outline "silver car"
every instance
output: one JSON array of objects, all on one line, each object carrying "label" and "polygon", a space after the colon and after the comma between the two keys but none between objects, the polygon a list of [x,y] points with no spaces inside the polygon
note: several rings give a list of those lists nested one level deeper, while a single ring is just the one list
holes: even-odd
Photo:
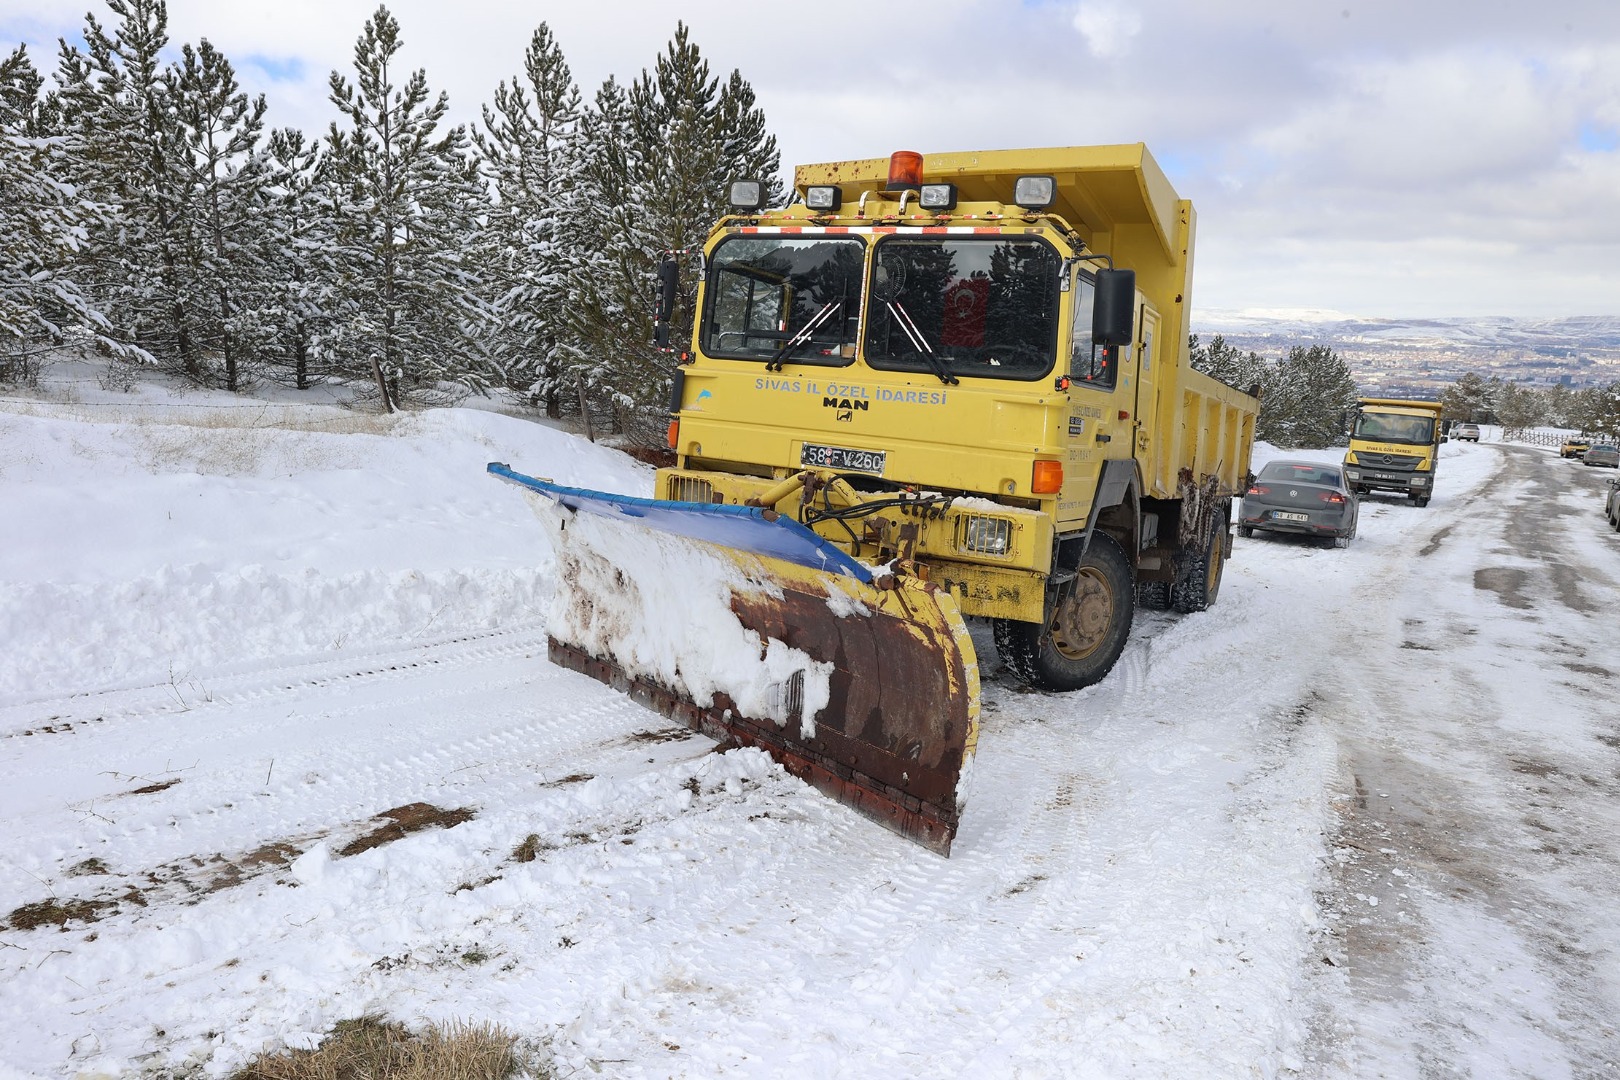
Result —
[{"label": "silver car", "polygon": [[1586,452],[1582,459],[1585,465],[1615,468],[1620,468],[1620,448],[1612,444],[1594,444]]},{"label": "silver car", "polygon": [[1616,531],[1620,533],[1620,479],[1610,479],[1609,484],[1609,490],[1605,505],[1605,515],[1610,524]]},{"label": "silver car", "polygon": [[1250,537],[1257,531],[1305,536],[1331,547],[1348,541],[1356,536],[1359,502],[1351,488],[1340,465],[1326,462],[1281,459],[1267,463],[1243,496],[1238,524],[1239,536]]}]

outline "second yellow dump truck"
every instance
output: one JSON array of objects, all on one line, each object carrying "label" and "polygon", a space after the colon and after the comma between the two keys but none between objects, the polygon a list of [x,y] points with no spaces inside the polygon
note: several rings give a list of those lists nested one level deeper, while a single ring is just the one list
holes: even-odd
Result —
[{"label": "second yellow dump truck", "polygon": [[[589,577],[600,553],[577,547],[571,566],[602,586],[580,585],[553,626],[553,655],[718,735],[768,747],[794,771],[936,850],[949,849],[977,727],[977,661],[962,616],[986,618],[1006,666],[1042,690],[1074,690],[1102,680],[1124,649],[1136,602],[1194,613],[1215,602],[1230,547],[1230,509],[1248,476],[1258,400],[1189,367],[1188,334],[1195,216],[1141,144],[893,156],[798,167],[790,206],[763,207],[759,181],[732,184],[734,214],[717,223],[701,253],[692,337],[678,342],[669,437],[676,464],[657,473],[655,499],[627,500],[562,490],[494,465],[491,469],[565,508],[561,537],[581,513],[676,537],[730,563],[738,576],[726,603],[777,682],[755,699],[770,717],[745,724],[736,700],[757,686],[714,690],[713,660],[690,654],[654,662],[634,609],[604,595],[632,591],[640,599],[679,588],[663,548],[615,549],[611,576]],[[674,312],[682,264],[672,259],[661,268],[660,320]],[[694,587],[667,602],[702,605]],[[636,578],[634,564],[662,567]]]},{"label": "second yellow dump truck", "polygon": [[1441,431],[1442,404],[1438,401],[1410,399],[1360,398],[1350,424],[1349,445],[1343,461],[1347,479],[1357,493],[1382,490],[1404,494],[1419,507],[1427,506],[1433,494],[1439,444],[1444,440]]}]

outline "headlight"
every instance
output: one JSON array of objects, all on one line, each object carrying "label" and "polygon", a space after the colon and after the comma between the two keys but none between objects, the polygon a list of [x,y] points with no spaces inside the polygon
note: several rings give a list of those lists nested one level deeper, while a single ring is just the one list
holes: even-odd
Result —
[{"label": "headlight", "polygon": [[1427,477],[1416,476],[1411,479],[1411,484],[1413,487],[1426,486],[1428,481]]},{"label": "headlight", "polygon": [[1006,556],[1011,546],[1012,522],[1008,519],[966,514],[961,520],[961,529],[957,546],[960,551],[995,556]]},{"label": "headlight", "polygon": [[957,198],[956,185],[948,183],[922,185],[919,194],[919,206],[924,209],[948,212],[955,208]]},{"label": "headlight", "polygon": [[818,211],[829,212],[839,210],[841,203],[841,189],[836,186],[813,186],[807,188],[805,194],[805,204],[807,208]]},{"label": "headlight", "polygon": [[728,194],[730,206],[735,209],[748,210],[757,210],[763,207],[765,196],[765,185],[759,180],[734,180],[729,184]]},{"label": "headlight", "polygon": [[1038,210],[1048,208],[1055,200],[1055,178],[1049,175],[1032,175],[1018,177],[1015,183],[1013,202],[1022,208],[1030,210]]},{"label": "headlight", "polygon": [[1349,480],[1356,481],[1361,480],[1361,473],[1357,470],[1346,470],[1346,475]]}]

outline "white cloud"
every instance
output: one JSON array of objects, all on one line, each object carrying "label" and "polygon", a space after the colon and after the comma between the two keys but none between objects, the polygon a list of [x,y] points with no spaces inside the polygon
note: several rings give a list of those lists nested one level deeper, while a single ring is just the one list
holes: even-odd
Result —
[{"label": "white cloud", "polygon": [[1118,3],[1085,1],[1079,5],[1073,17],[1073,25],[1086,40],[1091,54],[1100,59],[1116,59],[1128,53],[1132,40],[1142,32],[1142,19],[1137,11]]},{"label": "white cloud", "polygon": [[[538,1],[531,5],[387,0],[405,38],[404,68],[426,67],[430,87],[449,91],[453,121],[475,121],[497,82],[521,72],[524,47],[538,22],[548,21],[587,100],[610,73],[625,82],[653,63],[682,18],[718,76],[737,68],[752,83],[788,167],[795,163],[924,151],[1144,141],[1200,215],[1197,304],[1233,308],[1310,307],[1380,314],[1538,313],[1620,313],[1620,217],[1609,209],[1620,182],[1620,151],[1601,149],[1620,126],[1620,5],[1608,0],[1482,5],[1461,0],[1363,0],[1322,5],[1235,0],[931,0],[928,17],[890,35],[868,2],[827,0],[820,6],[756,4],[742,20],[721,0]],[[320,135],[336,114],[325,98],[329,70],[351,76],[352,46],[378,0],[286,0],[273,6],[168,0],[174,41],[208,38],[231,58],[248,89],[268,94],[270,122]],[[37,65],[54,68],[54,38],[82,27],[85,0],[10,0],[0,30],[28,39]],[[257,54],[277,65],[302,60],[302,79],[280,78],[248,61]],[[91,1],[98,20],[114,21],[99,0]]]}]

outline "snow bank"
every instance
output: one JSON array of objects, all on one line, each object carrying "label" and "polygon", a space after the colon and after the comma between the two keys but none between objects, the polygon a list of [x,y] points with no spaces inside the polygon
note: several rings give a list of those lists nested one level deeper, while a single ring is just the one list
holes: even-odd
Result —
[{"label": "snow bank", "polygon": [[82,687],[172,680],[197,667],[230,669],[273,657],[308,656],[538,621],[550,597],[550,555],[525,508],[483,470],[490,459],[517,459],[566,483],[589,483],[632,494],[647,494],[651,471],[618,454],[541,425],[470,409],[376,417],[334,408],[244,408],[234,398],[194,394],[184,408],[118,404],[93,411],[87,404],[35,405],[25,411],[67,416],[0,414],[0,613],[0,633],[11,645],[0,654],[0,703]]}]

